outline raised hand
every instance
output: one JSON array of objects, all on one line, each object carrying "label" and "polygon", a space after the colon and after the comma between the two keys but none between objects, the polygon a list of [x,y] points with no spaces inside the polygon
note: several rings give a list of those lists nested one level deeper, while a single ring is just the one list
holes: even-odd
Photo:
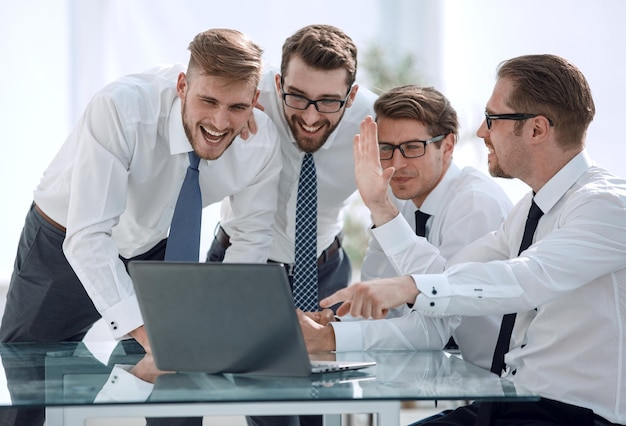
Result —
[{"label": "raised hand", "polygon": [[377,125],[371,116],[367,116],[360,125],[360,133],[354,136],[353,151],[355,166],[355,176],[359,192],[364,203],[370,210],[375,225],[379,226],[394,218],[399,213],[389,196],[389,183],[395,170],[392,166],[383,170],[379,157]]}]

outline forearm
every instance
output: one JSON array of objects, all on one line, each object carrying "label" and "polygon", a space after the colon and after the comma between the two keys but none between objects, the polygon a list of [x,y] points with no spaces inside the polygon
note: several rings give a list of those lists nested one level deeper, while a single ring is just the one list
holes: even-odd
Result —
[{"label": "forearm", "polygon": [[362,350],[368,351],[375,350],[438,350],[443,348],[448,341],[453,331],[460,322],[460,317],[456,316],[435,318],[426,316],[418,312],[412,311],[407,314],[399,317],[380,320],[362,321],[363,346]]}]

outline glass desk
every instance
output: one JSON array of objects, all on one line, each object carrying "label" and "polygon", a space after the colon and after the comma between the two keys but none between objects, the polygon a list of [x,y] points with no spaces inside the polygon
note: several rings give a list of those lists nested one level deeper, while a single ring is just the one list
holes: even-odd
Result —
[{"label": "glass desk", "polygon": [[[104,342],[87,346],[83,343],[33,344],[0,344],[0,355],[8,387],[0,395],[0,409],[15,408],[34,408],[46,411],[47,425],[82,425],[86,418],[251,415],[324,414],[325,424],[339,425],[343,413],[372,413],[377,415],[377,425],[398,425],[401,400],[538,400],[537,396],[443,351],[342,353],[336,357],[347,360],[374,360],[378,365],[363,370],[302,378],[284,378],[237,375],[212,375],[200,373],[166,373],[158,371],[133,340],[116,344]],[[112,353],[103,359],[100,349],[116,345]]]}]

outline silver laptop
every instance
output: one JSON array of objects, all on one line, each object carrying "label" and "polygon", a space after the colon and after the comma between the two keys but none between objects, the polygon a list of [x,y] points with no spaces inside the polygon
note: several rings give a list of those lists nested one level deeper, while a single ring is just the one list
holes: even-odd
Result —
[{"label": "silver laptop", "polygon": [[310,361],[295,310],[286,270],[279,264],[186,263],[182,262],[134,261],[129,263],[129,268],[157,368],[168,371],[219,373],[242,373],[258,375],[305,377],[311,374],[372,367],[376,362]]}]

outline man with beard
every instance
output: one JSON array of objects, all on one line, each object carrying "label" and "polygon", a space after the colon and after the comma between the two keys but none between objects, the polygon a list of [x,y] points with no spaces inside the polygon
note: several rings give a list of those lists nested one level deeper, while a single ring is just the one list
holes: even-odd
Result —
[{"label": "man with beard", "polygon": [[[179,65],[154,69],[141,74],[125,76],[97,93],[45,173],[34,193],[34,198],[20,240],[0,332],[1,342],[37,342],[80,341],[95,321],[102,317],[114,338],[134,337],[146,351],[150,350],[132,283],[125,266],[132,259],[163,260],[175,206],[193,152],[201,159],[198,166],[202,207],[229,196],[233,206],[241,213],[235,222],[247,235],[246,241],[234,241],[241,261],[257,262],[265,261],[271,240],[271,225],[274,219],[278,180],[281,163],[276,128],[269,118],[255,109],[262,70],[262,50],[237,30],[213,29],[197,35],[189,45],[190,57],[187,69]],[[43,410],[1,410],[2,424],[43,424]],[[244,141],[239,136],[253,113],[258,127],[255,135]]]},{"label": "man with beard", "polygon": [[[260,87],[259,103],[278,127],[283,162],[278,191],[278,206],[272,230],[274,238],[267,261],[284,264],[293,286],[296,306],[307,311],[319,310],[318,301],[351,283],[351,262],[342,246],[343,210],[356,188],[352,150],[352,140],[363,118],[373,112],[374,94],[359,87],[355,82],[357,67],[357,49],[352,40],[340,29],[329,25],[310,25],[299,30],[283,43],[280,74],[271,69],[263,76]],[[297,293],[303,289],[297,276],[304,266],[296,261],[297,221],[305,215],[297,212],[299,182],[303,161],[307,156],[314,161],[317,180],[317,211],[311,222],[316,228],[313,244],[312,264],[315,288],[311,304],[307,308],[299,304]],[[208,261],[236,261],[235,242],[249,238],[245,230],[237,225],[240,213],[229,198],[222,202],[220,226],[207,257]],[[275,425],[321,424],[321,416],[286,417],[248,417],[249,423]]]},{"label": "man with beard", "polygon": [[[357,49],[352,40],[340,29],[327,25],[310,25],[299,30],[286,40],[283,46],[280,74],[271,69],[263,76],[260,87],[259,103],[278,127],[283,161],[283,167],[280,177],[277,214],[273,227],[274,238],[268,260],[284,264],[292,280],[299,267],[295,263],[297,197],[299,186],[299,178],[304,157],[311,153],[317,175],[317,238],[314,262],[317,272],[320,299],[349,284],[351,275],[350,261],[342,247],[343,209],[356,188],[352,150],[352,140],[363,118],[373,112],[372,106],[376,98],[373,93],[356,85]],[[246,232],[236,224],[240,214],[227,198],[222,204],[221,223],[207,257],[209,261],[231,261],[235,259],[234,243],[249,238]],[[319,309],[316,297],[312,311]]]},{"label": "man with beard", "polygon": [[[602,425],[626,423],[625,373],[626,355],[624,332],[626,325],[626,227],[626,181],[593,164],[585,148],[587,129],[595,114],[595,105],[586,78],[573,64],[558,56],[545,54],[520,56],[503,62],[498,68],[496,84],[486,106],[485,119],[477,132],[488,148],[489,171],[495,176],[520,178],[532,189],[515,207],[499,229],[468,245],[447,262],[441,274],[418,274],[354,284],[320,303],[327,307],[343,301],[337,313],[350,312],[353,316],[383,318],[388,309],[408,303],[427,316],[505,314],[491,371],[541,396],[538,402],[483,402],[460,408],[445,416],[426,423],[430,425],[519,424],[546,425]],[[398,213],[386,214],[385,191],[393,172],[390,168],[383,170],[378,159],[378,148],[373,132],[355,139],[355,159],[359,191],[382,227]],[[405,258],[417,263],[427,262],[439,253],[424,240],[405,251]]]}]

